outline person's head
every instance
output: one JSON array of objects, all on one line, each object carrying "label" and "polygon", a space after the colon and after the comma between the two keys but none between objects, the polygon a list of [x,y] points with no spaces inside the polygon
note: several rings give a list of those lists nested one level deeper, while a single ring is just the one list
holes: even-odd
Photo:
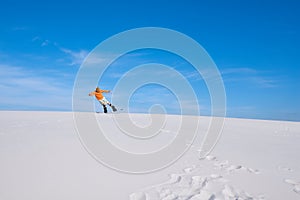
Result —
[{"label": "person's head", "polygon": [[95,92],[100,92],[100,88],[98,87],[96,87]]}]

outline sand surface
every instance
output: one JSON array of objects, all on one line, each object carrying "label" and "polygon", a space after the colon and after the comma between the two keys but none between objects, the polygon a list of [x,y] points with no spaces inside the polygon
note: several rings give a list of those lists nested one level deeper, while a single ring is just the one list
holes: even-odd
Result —
[{"label": "sand surface", "polygon": [[[108,168],[94,159],[81,144],[75,126],[72,113],[56,112],[30,112],[0,111],[0,200],[54,200],[65,199],[80,200],[84,199],[93,200],[114,200],[118,199],[143,200],[168,200],[243,199],[285,199],[292,200],[300,199],[300,123],[296,122],[235,119],[226,119],[221,138],[210,155],[203,159],[199,159],[199,150],[203,133],[208,129],[209,117],[199,117],[201,124],[199,131],[200,136],[192,145],[188,152],[172,165],[162,170],[152,173],[135,175],[121,172]],[[96,114],[97,122],[102,123],[108,138],[112,140],[118,146],[131,152],[137,147],[147,152],[154,150],[171,141],[176,135],[176,129],[179,116],[167,116],[167,124],[153,143],[134,143],[119,132],[117,130],[111,114]],[[132,120],[142,126],[148,123],[148,116],[141,114],[132,114]]]}]

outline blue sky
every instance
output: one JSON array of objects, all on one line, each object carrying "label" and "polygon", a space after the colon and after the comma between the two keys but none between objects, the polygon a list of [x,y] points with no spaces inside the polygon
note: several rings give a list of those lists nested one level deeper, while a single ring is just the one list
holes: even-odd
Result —
[{"label": "blue sky", "polygon": [[[276,1],[214,1],[190,1],[92,1],[18,1],[2,2],[0,9],[0,87],[1,91],[0,110],[49,110],[70,111],[72,107],[72,96],[73,84],[80,65],[88,53],[102,41],[115,34],[129,29],[143,27],[160,27],[169,28],[186,34],[201,44],[210,55],[218,67],[223,78],[227,96],[227,116],[260,119],[300,120],[300,88],[299,84],[300,70],[299,52],[300,40],[300,2],[296,0]],[[128,70],[133,66],[149,62],[157,62],[169,65],[185,75],[196,90],[202,113],[206,115],[210,114],[210,99],[204,82],[185,61],[175,55],[165,52],[150,49],[133,52],[119,59],[114,65],[123,67],[116,68],[112,66],[101,81],[101,86],[111,90],[119,77],[118,73]],[[138,90],[132,97],[129,110],[133,112],[147,112],[150,106],[157,103],[164,105],[168,113],[175,114],[179,112],[176,99],[172,93],[165,88],[155,85],[148,85]],[[87,88],[88,92],[95,88]]]}]

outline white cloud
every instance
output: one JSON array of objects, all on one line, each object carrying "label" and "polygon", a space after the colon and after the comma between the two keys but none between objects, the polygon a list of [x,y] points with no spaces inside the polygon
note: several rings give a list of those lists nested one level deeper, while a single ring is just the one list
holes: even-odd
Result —
[{"label": "white cloud", "polygon": [[266,88],[277,87],[278,85],[278,79],[272,74],[267,71],[260,71],[252,68],[244,67],[238,67],[236,68],[228,68],[221,71],[222,76],[225,83],[236,82],[241,82],[239,83],[245,82],[262,88]]},{"label": "white cloud", "polygon": [[274,79],[267,78],[258,76],[255,76],[251,78],[252,81],[261,87],[266,88],[271,88],[278,87],[278,83],[276,82],[279,82]]},{"label": "white cloud", "polygon": [[231,68],[223,69],[221,72],[222,75],[239,74],[256,74],[259,72],[256,70],[251,68],[245,67],[238,67],[236,68]]},{"label": "white cloud", "polygon": [[31,40],[32,42],[39,41],[42,39],[38,36],[35,37],[31,39],[33,40]]},{"label": "white cloud", "polygon": [[59,49],[70,57],[71,61],[70,65],[81,65],[84,60],[88,54],[89,52],[85,50],[82,50],[76,51],[65,48],[60,47]]},{"label": "white cloud", "polygon": [[[38,36],[35,37],[31,39],[32,42],[39,43],[41,47],[52,45],[57,48],[60,51],[67,55],[67,58],[62,58],[57,60],[60,61],[64,61],[68,60],[69,61],[69,65],[81,65],[84,60],[88,54],[89,52],[85,50],[80,50],[76,51],[66,48],[60,46],[57,42],[53,42],[47,39],[43,39],[42,37]],[[97,61],[99,61],[98,59]]]},{"label": "white cloud", "polygon": [[49,45],[50,43],[50,41],[48,40],[44,40],[41,45],[42,47],[45,46]]},{"label": "white cloud", "polygon": [[43,76],[37,72],[30,70],[27,68],[19,66],[7,65],[0,64],[0,87],[2,95],[0,101],[1,109],[12,108],[24,109],[30,107],[34,108],[38,107],[42,109],[62,109],[67,110],[71,108],[71,97],[72,91],[70,86],[66,85],[61,77],[49,76]]},{"label": "white cloud", "polygon": [[22,76],[25,74],[20,71],[22,70],[21,67],[16,66],[12,66],[3,64],[0,64],[0,79],[1,77],[0,81],[2,81],[4,77],[5,78],[9,76],[13,76],[17,77],[18,76]]},{"label": "white cloud", "polygon": [[38,36],[35,37],[31,39],[33,40],[30,41],[35,42],[36,42],[40,44],[41,47],[47,46],[51,44],[51,41],[47,39],[43,39],[42,37]]}]

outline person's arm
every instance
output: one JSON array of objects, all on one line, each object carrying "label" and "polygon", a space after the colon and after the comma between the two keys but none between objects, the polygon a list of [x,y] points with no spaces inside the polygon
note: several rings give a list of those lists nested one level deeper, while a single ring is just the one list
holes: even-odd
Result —
[{"label": "person's arm", "polygon": [[110,93],[110,90],[101,90],[102,93]]},{"label": "person's arm", "polygon": [[89,96],[94,96],[95,94],[95,92],[91,92],[90,91]]}]

